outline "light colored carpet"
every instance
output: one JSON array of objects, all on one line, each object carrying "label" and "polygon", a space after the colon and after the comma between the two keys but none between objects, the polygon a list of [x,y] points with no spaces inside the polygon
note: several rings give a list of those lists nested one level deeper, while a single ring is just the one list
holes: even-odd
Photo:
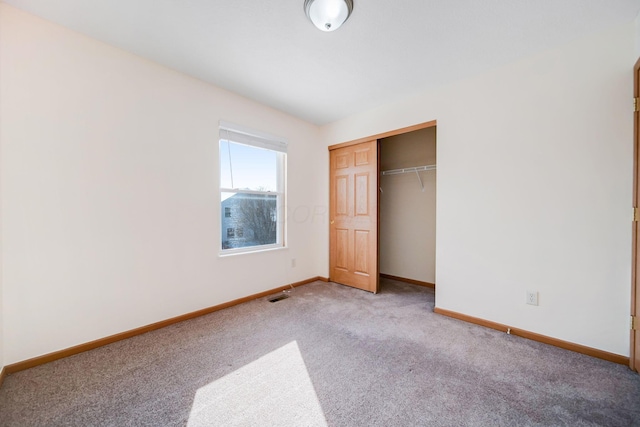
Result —
[{"label": "light colored carpet", "polygon": [[381,294],[375,295],[336,284],[317,282],[297,288],[289,298],[272,304],[264,298],[9,376],[0,390],[0,426],[460,426],[640,426],[640,376],[622,366],[433,314],[433,290],[384,279]]}]

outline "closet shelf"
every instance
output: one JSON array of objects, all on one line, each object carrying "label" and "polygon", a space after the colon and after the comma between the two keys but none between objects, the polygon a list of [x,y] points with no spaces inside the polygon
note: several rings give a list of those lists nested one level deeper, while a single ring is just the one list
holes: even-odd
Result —
[{"label": "closet shelf", "polygon": [[424,165],[426,166],[421,166],[390,170],[382,171],[382,175],[391,175],[407,173],[411,173],[423,171],[436,170],[436,165]]},{"label": "closet shelf", "polygon": [[[391,175],[409,173],[415,173],[417,177],[421,187],[421,191],[424,192],[425,190],[424,185],[420,176],[419,171],[428,171],[436,169],[436,165],[424,165],[426,166],[421,166],[406,168],[382,171],[382,175]],[[380,192],[383,192],[382,187],[380,187]]]}]

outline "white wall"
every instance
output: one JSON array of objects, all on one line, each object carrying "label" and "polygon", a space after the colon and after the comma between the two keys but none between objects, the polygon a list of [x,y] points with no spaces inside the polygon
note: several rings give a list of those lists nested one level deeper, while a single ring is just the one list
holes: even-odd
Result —
[{"label": "white wall", "polygon": [[[323,128],[324,142],[329,145],[436,119],[438,123],[438,157],[436,259],[436,306],[622,355],[629,355],[629,335],[631,234],[630,217],[632,182],[632,69],[634,62],[634,23],[630,23],[446,87],[351,117]],[[539,307],[525,305],[525,290],[540,291]]]},{"label": "white wall", "polygon": [[[436,170],[419,172],[423,188],[415,173],[406,174],[382,175],[379,180],[383,191],[380,195],[380,237],[379,260],[381,273],[435,284],[436,180]],[[436,164],[436,127],[431,127],[396,136],[381,139],[381,155],[380,166],[381,170],[401,169],[410,167]]]},{"label": "white wall", "polygon": [[634,22],[635,28],[635,57],[638,58],[640,57],[640,12],[636,17]]},{"label": "white wall", "polygon": [[[328,262],[327,223],[328,152],[320,141],[317,127],[9,7],[0,3],[0,59],[2,66],[0,84],[2,215],[4,343],[5,364],[12,363],[318,275],[326,275]],[[220,119],[288,138],[290,144],[288,160],[289,249],[220,258],[217,128]],[[297,267],[291,268],[291,258],[297,258]]]}]

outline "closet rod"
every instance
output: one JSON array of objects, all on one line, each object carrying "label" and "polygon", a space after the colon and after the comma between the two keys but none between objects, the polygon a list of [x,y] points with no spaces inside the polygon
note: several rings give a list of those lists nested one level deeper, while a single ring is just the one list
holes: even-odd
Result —
[{"label": "closet rod", "polygon": [[436,165],[424,165],[426,166],[421,166],[406,168],[383,171],[382,170],[382,175],[390,175],[408,173],[412,173],[422,171],[436,170]]}]

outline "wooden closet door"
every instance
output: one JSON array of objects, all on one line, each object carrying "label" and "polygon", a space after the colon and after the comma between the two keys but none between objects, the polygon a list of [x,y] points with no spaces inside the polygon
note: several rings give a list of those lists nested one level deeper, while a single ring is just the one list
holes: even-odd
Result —
[{"label": "wooden closet door", "polygon": [[330,280],[339,283],[376,293],[378,289],[378,230],[377,217],[378,165],[377,140],[370,141],[336,149],[330,151]]}]

